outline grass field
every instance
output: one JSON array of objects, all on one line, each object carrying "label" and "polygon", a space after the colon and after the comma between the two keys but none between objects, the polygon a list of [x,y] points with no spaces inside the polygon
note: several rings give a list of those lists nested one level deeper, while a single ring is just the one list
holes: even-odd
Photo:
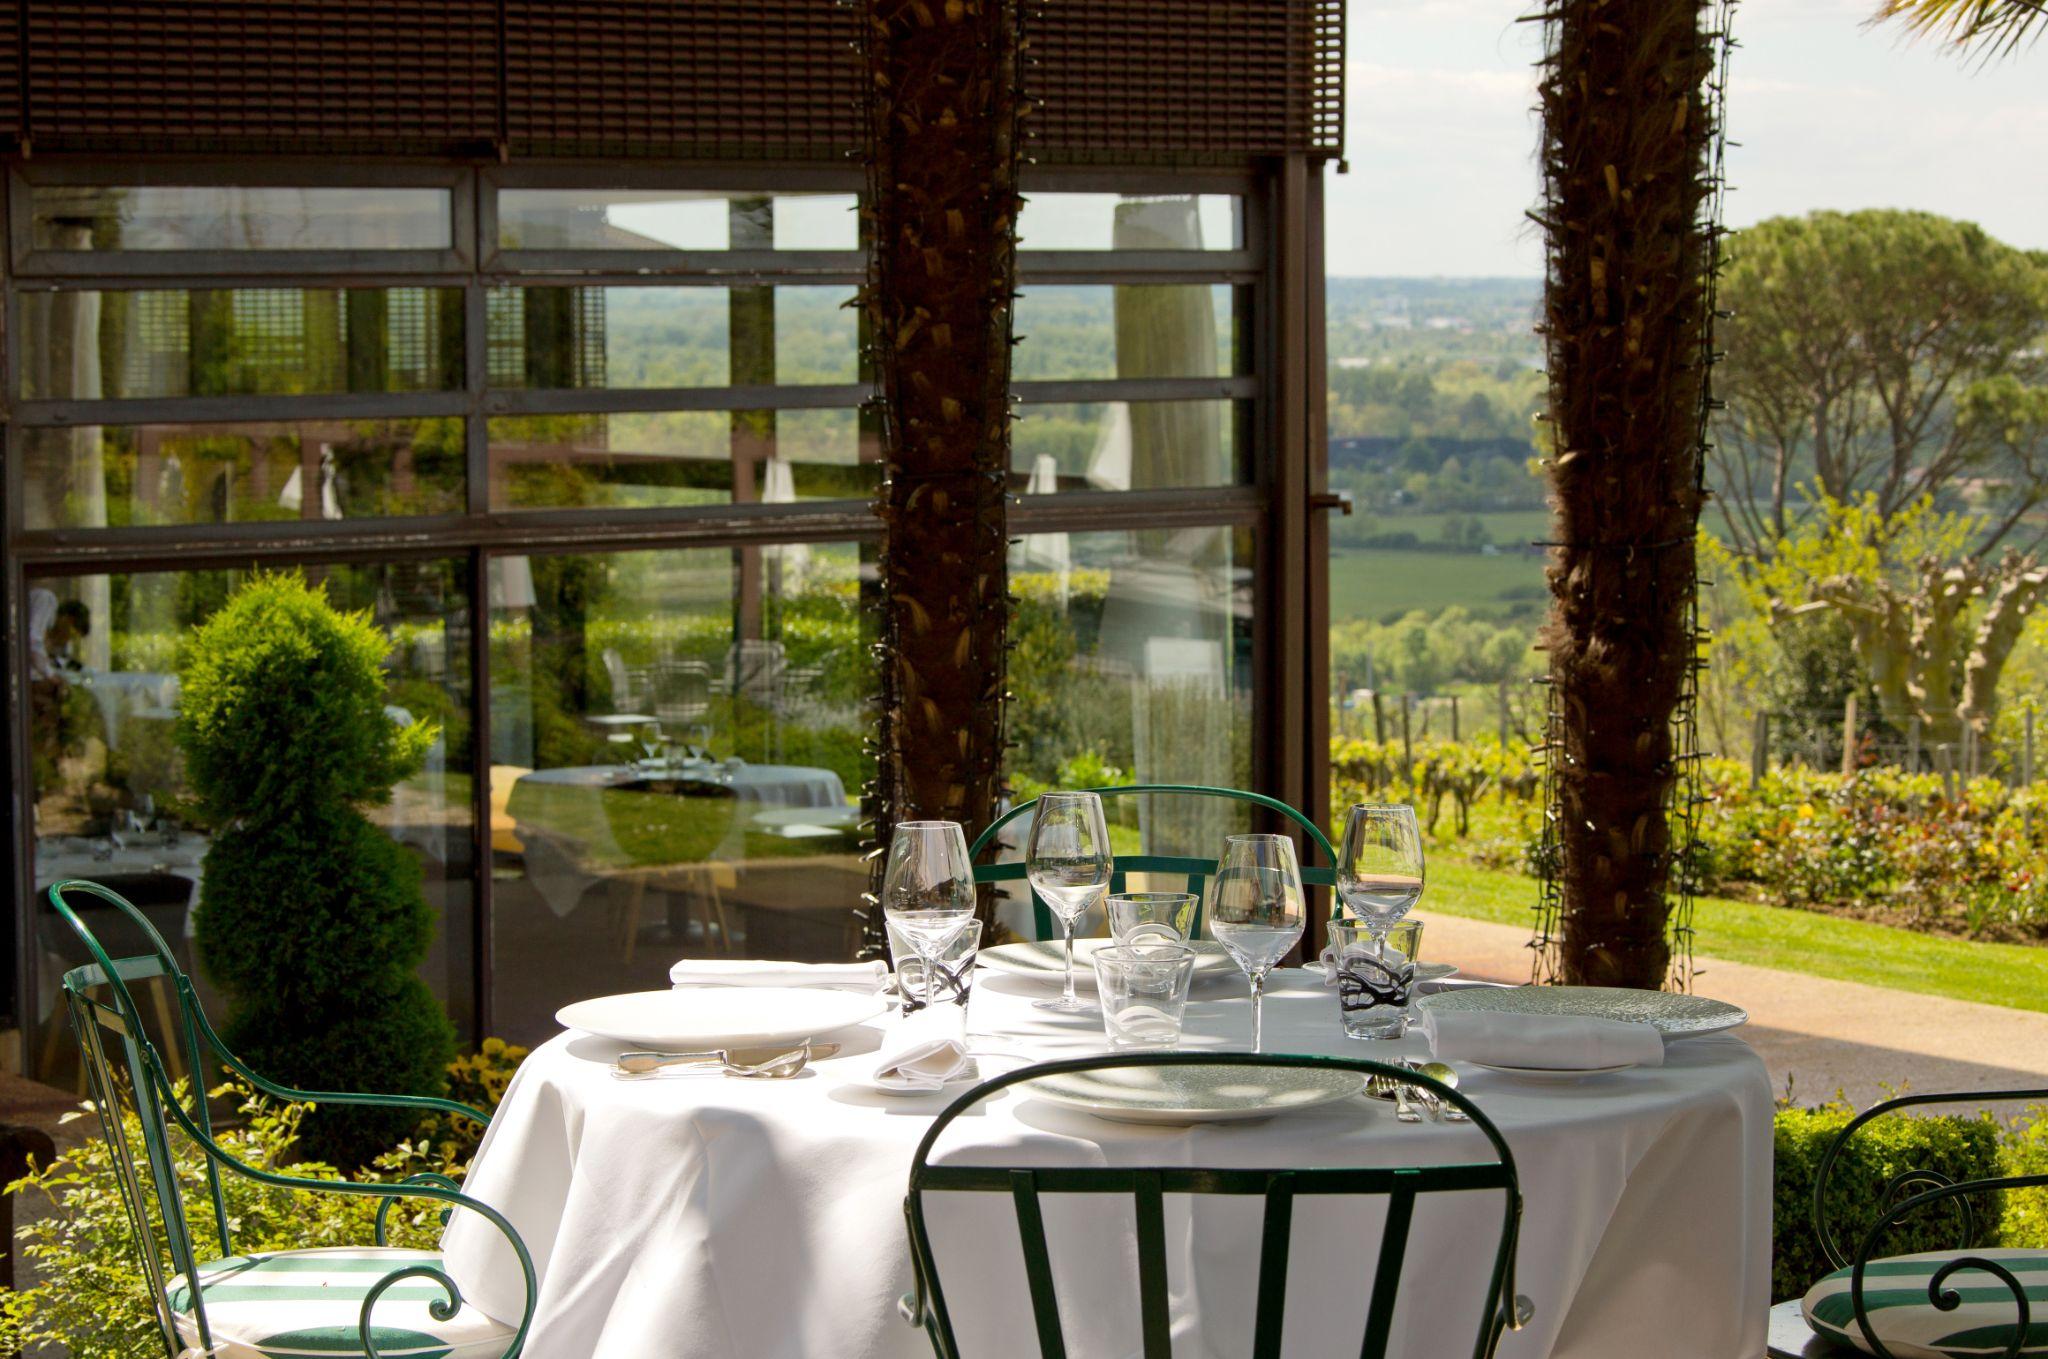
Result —
[{"label": "grass field", "polygon": [[[1698,901],[1694,919],[1697,955],[1910,992],[2048,1013],[2048,948],[1973,942],[1929,935],[1811,912],[1712,898]],[[1536,890],[1532,879],[1437,857],[1431,861],[1426,910],[1517,926],[1530,925]]]},{"label": "grass field", "polygon": [[[1534,616],[1543,608],[1544,581],[1541,556],[1509,550],[1497,556],[1412,550],[1344,550],[1340,538],[1330,557],[1331,620],[1338,623],[1357,619],[1386,620],[1416,609],[1435,611],[1455,604],[1496,617],[1516,613]],[[1367,513],[1345,527],[1360,536],[1411,532],[1422,542],[1440,542],[1445,520],[1472,516],[1425,513],[1396,515]],[[1493,543],[1508,549],[1543,538],[1548,528],[1547,511],[1533,510],[1480,514]]]}]

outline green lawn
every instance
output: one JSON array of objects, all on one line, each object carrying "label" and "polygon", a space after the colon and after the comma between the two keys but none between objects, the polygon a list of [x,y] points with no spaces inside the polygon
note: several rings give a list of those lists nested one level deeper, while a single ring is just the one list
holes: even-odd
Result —
[{"label": "green lawn", "polygon": [[[1702,956],[1919,993],[2048,1013],[2048,948],[1972,942],[1929,935],[1802,910],[1782,909],[1710,897],[1696,903],[1696,952]],[[1528,878],[1438,857],[1430,862],[1427,910],[1521,927],[1531,924],[1535,884]]]},{"label": "green lawn", "polygon": [[1332,622],[1360,619],[1383,620],[1416,609],[1435,611],[1451,605],[1463,605],[1477,613],[1501,615],[1517,608],[1533,613],[1541,611],[1545,599],[1542,558],[1527,554],[1493,556],[1411,550],[1363,550],[1332,553],[1329,564]]}]

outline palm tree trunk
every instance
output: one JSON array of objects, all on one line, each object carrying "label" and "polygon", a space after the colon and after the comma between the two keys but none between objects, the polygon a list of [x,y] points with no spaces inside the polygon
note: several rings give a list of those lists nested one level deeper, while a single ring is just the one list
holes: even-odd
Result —
[{"label": "palm tree trunk", "polygon": [[[1017,0],[861,0],[866,67],[871,269],[865,303],[881,406],[884,478],[877,505],[884,536],[879,565],[881,674],[876,781],[868,799],[881,846],[898,820],[926,818],[961,821],[971,839],[991,818],[1000,794],[1008,607],[1006,503],[1010,455],[1009,384],[1022,101]],[[870,940],[880,931],[871,911]]]},{"label": "palm tree trunk", "polygon": [[1554,751],[1564,980],[1581,984],[1659,987],[1669,969],[1668,898],[1678,851],[1666,810],[1680,771],[1673,726],[1696,650],[1691,628],[1712,262],[1709,167],[1712,118],[1705,87],[1715,63],[1716,37],[1707,31],[1708,0],[1555,0],[1547,14],[1549,46],[1542,86],[1548,263],[1545,302],[1553,450],[1550,466],[1560,543],[1549,571],[1554,606],[1546,631],[1562,746]]}]

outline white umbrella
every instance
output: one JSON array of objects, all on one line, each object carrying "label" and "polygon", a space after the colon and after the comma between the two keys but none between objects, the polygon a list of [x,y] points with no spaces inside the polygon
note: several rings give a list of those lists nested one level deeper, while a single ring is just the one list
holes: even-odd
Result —
[{"label": "white umbrella", "polygon": [[[1059,595],[1063,605],[1067,595],[1072,559],[1070,537],[1065,532],[1024,535],[1018,546],[1017,560],[1020,569],[1057,572]],[[1058,464],[1052,454],[1042,453],[1036,458],[1025,492],[1029,496],[1052,495],[1058,493]]]},{"label": "white umbrella", "polygon": [[[793,471],[788,460],[778,454],[766,459],[761,494],[762,503],[777,504],[794,504],[797,499],[794,486]],[[802,544],[787,544],[763,548],[764,562],[780,564],[785,573],[801,573],[809,562],[809,548]]]}]

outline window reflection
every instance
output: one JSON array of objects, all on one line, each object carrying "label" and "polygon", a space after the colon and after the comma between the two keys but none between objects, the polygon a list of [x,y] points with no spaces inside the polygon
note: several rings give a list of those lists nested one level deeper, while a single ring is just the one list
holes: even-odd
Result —
[{"label": "window reflection", "polygon": [[22,430],[24,525],[30,529],[187,524],[258,520],[337,519],[460,512],[464,505],[464,440],[459,418],[423,420],[373,419],[193,425],[78,426]]},{"label": "window reflection", "polygon": [[[210,830],[190,813],[174,729],[179,703],[178,653],[183,638],[223,604],[246,572],[206,570],[31,579],[27,591],[26,638],[34,842],[35,926],[42,1073],[62,1085],[75,1057],[57,1007],[61,972],[85,961],[75,937],[48,906],[44,892],[55,881],[78,876],[104,883],[136,903],[192,971],[190,922],[204,876]],[[441,924],[422,971],[462,1032],[472,1025],[473,826],[467,565],[454,559],[306,568],[339,608],[366,609],[394,641],[387,663],[387,711],[395,721],[433,719],[441,730],[422,771],[397,787],[390,805],[367,809],[370,819],[416,853]],[[117,951],[136,949],[115,929]],[[215,998],[195,970],[209,1008]]]},{"label": "window reflection", "polygon": [[850,544],[495,558],[490,575],[495,1009],[508,1038],[541,1039],[558,1005],[591,994],[667,985],[667,969],[683,956],[848,957],[858,937],[854,909],[862,886],[855,799],[867,773],[865,702],[872,684],[859,605],[864,566]]},{"label": "window reflection", "polygon": [[877,477],[875,440],[862,434],[859,412],[851,410],[701,411],[502,417],[488,422],[494,508],[665,507],[756,501],[770,503],[856,498],[871,494]]},{"label": "window reflection", "polygon": [[1019,221],[1020,249],[1031,250],[1100,251],[1115,250],[1229,251],[1243,248],[1243,199],[1233,195],[1124,195],[1101,193],[1036,193],[1027,195]]},{"label": "window reflection", "polygon": [[18,361],[24,398],[83,400],[211,396],[442,391],[460,387],[463,373],[462,290],[426,288],[260,288],[156,291],[67,291],[22,293],[18,301],[23,332]]},{"label": "window reflection", "polygon": [[167,250],[335,250],[450,249],[453,244],[452,197],[447,188],[82,185],[43,184],[30,189],[31,234],[35,249],[64,251]]},{"label": "window reflection", "polygon": [[[1102,533],[1041,533],[1022,536],[1011,551],[1011,591],[1019,600],[1012,624],[1009,778],[1019,797],[1045,789],[1133,782],[1250,788],[1252,552],[1249,531],[1217,527]],[[1161,797],[1140,800],[1117,835],[1120,849],[1211,856],[1245,819],[1226,803]]]},{"label": "window reflection", "polygon": [[1013,483],[1021,493],[1039,495],[1072,490],[1123,491],[1244,484],[1252,479],[1248,460],[1250,403],[1225,401],[1022,404],[1014,428],[1012,455]]},{"label": "window reflection", "polygon": [[1026,283],[1017,300],[1015,327],[1019,337],[1012,376],[1017,381],[1215,377],[1245,372],[1236,289],[1223,285],[1177,284],[1042,285]]},{"label": "window reflection", "polygon": [[506,249],[720,251],[734,249],[821,250],[850,251],[858,248],[856,198],[851,194],[773,194],[731,190],[507,189],[498,194],[499,245]]},{"label": "window reflection", "polygon": [[493,289],[488,296],[489,377],[493,386],[515,388],[690,388],[735,385],[830,385],[856,382],[859,369],[858,323],[847,286],[733,287],[530,287]]}]

